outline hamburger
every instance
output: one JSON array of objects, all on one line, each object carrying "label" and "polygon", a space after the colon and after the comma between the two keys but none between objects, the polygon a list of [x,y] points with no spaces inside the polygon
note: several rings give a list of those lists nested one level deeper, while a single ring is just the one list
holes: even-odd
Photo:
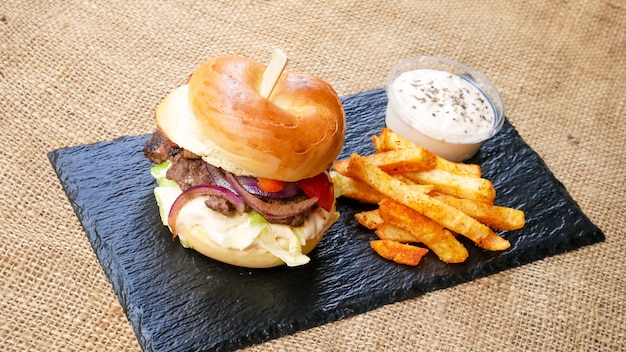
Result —
[{"label": "hamburger", "polygon": [[143,154],[154,164],[150,170],[156,181],[154,193],[163,223],[184,247],[193,249],[210,258],[233,265],[252,268],[265,268],[283,265],[298,266],[309,262],[308,253],[316,247],[325,232],[340,217],[335,208],[334,190],[328,171],[342,148],[345,136],[345,114],[339,97],[329,84],[317,77],[301,73],[281,72],[268,98],[259,93],[267,66],[252,59],[231,55],[213,57],[201,64],[185,83],[175,89],[161,101],[155,112],[156,130],[144,145]]}]

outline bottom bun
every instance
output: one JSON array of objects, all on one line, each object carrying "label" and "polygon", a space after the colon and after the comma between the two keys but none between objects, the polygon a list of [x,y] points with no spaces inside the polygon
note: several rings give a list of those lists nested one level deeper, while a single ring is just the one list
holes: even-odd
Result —
[{"label": "bottom bun", "polygon": [[[185,227],[181,229],[178,235],[183,246],[190,248],[212,259],[232,265],[249,268],[269,268],[287,264],[283,260],[265,249],[258,247],[249,247],[241,250],[237,249],[223,247],[211,240],[211,236],[205,232],[206,227],[198,226]],[[334,205],[330,213],[320,208],[318,208],[312,212],[323,212],[324,216],[318,218],[323,219],[324,223],[314,225],[319,227],[320,230],[309,237],[301,249],[303,255],[310,253],[318,244],[327,230],[331,227],[338,217]],[[278,242],[283,249],[288,250],[288,241],[279,239]],[[302,226],[307,226],[307,222]]]}]

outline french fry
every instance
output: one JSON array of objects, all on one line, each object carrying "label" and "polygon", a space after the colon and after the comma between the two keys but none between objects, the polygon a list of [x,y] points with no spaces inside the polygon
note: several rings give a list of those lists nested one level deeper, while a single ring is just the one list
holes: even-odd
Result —
[{"label": "french fry", "polygon": [[[385,197],[385,196],[365,182],[336,172],[332,172],[331,176],[336,192],[336,197],[343,196],[366,203],[376,204]],[[424,185],[414,184],[410,186],[415,192],[429,193],[434,190],[435,186],[431,185]]]},{"label": "french fry", "polygon": [[413,233],[400,227],[390,223],[381,222],[375,229],[375,233],[379,239],[384,240],[391,240],[402,243],[418,243],[421,241]]},{"label": "french fry", "polygon": [[[380,153],[385,151],[383,148],[383,146],[380,137],[376,135],[374,135],[371,137],[373,145],[375,149],[376,153]],[[388,150],[393,150],[391,149],[390,149]]]},{"label": "french fry", "polygon": [[[407,140],[389,128],[382,128],[380,136],[376,136],[376,140],[373,139],[377,152],[390,151],[388,150],[411,148],[423,148]],[[479,165],[473,164],[457,163],[449,161],[440,157],[436,156],[434,168],[458,174],[479,177],[483,175]]]},{"label": "french fry", "polygon": [[437,169],[413,172],[402,174],[406,177],[421,184],[429,184],[435,186],[434,191],[451,195],[461,198],[471,199],[491,204],[493,204],[496,196],[496,192],[492,183],[487,179],[464,175],[461,175],[446,171]]},{"label": "french fry", "polygon": [[[380,202],[380,215],[385,223],[394,225],[411,233],[417,241],[423,243],[439,257],[439,259],[446,263],[460,263],[465,261],[469,254],[467,250],[455,237],[450,231],[434,221],[411,208],[388,198]],[[380,230],[383,232],[392,230]]]},{"label": "french fry", "polygon": [[331,176],[336,193],[335,197],[343,196],[363,202],[375,204],[379,202],[384,196],[365,182],[343,175],[337,172],[331,172]]},{"label": "french fry", "polygon": [[370,242],[371,247],[381,256],[386,259],[391,260],[399,264],[414,266],[418,265],[424,255],[428,254],[428,249],[412,245],[404,244],[398,242],[386,240],[374,240]]},{"label": "french fry", "polygon": [[358,222],[365,227],[371,230],[374,230],[384,223],[381,217],[378,208],[373,210],[360,212],[355,214],[355,217]]},{"label": "french fry", "polygon": [[511,208],[487,204],[474,200],[458,198],[450,195],[442,194],[437,194],[433,196],[447,204],[456,208],[486,225],[498,230],[516,230],[524,227],[525,223],[525,215],[523,211]]},{"label": "french fry", "polygon": [[510,242],[494,232],[490,232],[487,236],[479,245],[479,247],[492,251],[498,251],[505,250],[510,248]]},{"label": "french fry", "polygon": [[435,169],[450,172],[455,174],[462,175],[477,177],[479,178],[482,177],[482,171],[479,165],[475,164],[468,164],[462,163],[452,162],[438,156],[436,159]]},{"label": "french fry", "polygon": [[[384,171],[391,175],[404,173],[408,172],[433,169],[435,165],[435,155],[423,148],[411,148],[409,149],[404,149],[392,150],[380,153],[364,156],[367,161],[377,166]],[[333,163],[334,171],[346,175],[349,159],[343,159]]]},{"label": "french fry", "polygon": [[[489,250],[506,250],[510,245],[504,238],[502,242],[492,242],[493,235],[499,237],[488,227],[457,209],[423,193],[411,191],[410,187],[406,184],[381,170],[373,164],[369,163],[357,154],[352,154],[348,168],[350,175],[367,183],[381,193],[413,209],[438,223],[448,229],[469,238],[480,247]],[[485,241],[488,237],[491,241]]]},{"label": "french fry", "polygon": [[[396,175],[393,175],[394,177],[403,182],[409,185],[418,185],[420,184],[404,175],[400,174]],[[434,190],[434,185],[430,185],[433,187],[433,192]]]},{"label": "french fry", "polygon": [[399,149],[411,148],[416,147],[416,144],[409,141],[392,130],[388,128],[383,128],[378,139],[378,143],[380,147],[380,151],[386,151],[390,150]]}]

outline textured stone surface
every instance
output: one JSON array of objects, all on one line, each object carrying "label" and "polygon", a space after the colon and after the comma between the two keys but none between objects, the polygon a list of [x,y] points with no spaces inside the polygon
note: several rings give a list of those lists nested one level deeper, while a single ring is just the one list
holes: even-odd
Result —
[{"label": "textured stone surface", "polygon": [[[584,214],[535,152],[530,149],[507,121],[501,132],[485,144],[472,162],[481,163],[485,177],[492,181],[498,193],[497,204],[523,209],[526,213],[527,224],[524,229],[501,234],[513,244],[509,250],[499,253],[486,252],[464,241],[470,255],[465,264],[445,265],[430,253],[418,267],[405,267],[383,260],[373,253],[368,243],[375,235],[357,224],[352,214],[370,207],[350,200],[339,200],[338,208],[342,215],[312,254],[312,262],[305,267],[262,270],[243,269],[215,262],[181,246],[161,224],[152,194],[154,185],[141,151],[147,136],[125,137],[114,141],[61,149],[50,152],[48,156],[81,223],[145,351],[194,350],[230,350],[323,324],[413,297],[604,240],[604,235]],[[383,128],[386,97],[382,88],[343,97],[348,121],[348,133],[341,157],[347,157],[351,152],[372,153],[370,136]]]}]

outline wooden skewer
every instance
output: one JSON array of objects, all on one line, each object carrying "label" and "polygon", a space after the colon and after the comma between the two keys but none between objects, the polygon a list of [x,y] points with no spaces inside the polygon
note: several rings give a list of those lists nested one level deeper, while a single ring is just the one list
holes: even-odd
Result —
[{"label": "wooden skewer", "polygon": [[264,73],[261,85],[260,94],[266,99],[268,99],[272,92],[279,78],[287,63],[288,59],[286,54],[280,49],[276,49]]}]

